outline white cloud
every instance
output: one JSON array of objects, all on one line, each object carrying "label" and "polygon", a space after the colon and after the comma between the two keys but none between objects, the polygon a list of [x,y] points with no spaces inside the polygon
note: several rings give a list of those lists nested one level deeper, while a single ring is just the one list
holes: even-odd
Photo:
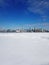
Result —
[{"label": "white cloud", "polygon": [[45,19],[47,17],[47,13],[49,10],[49,1],[45,0],[41,1],[42,0],[28,0],[29,6],[27,9],[31,12],[36,13],[37,13],[43,17]]}]

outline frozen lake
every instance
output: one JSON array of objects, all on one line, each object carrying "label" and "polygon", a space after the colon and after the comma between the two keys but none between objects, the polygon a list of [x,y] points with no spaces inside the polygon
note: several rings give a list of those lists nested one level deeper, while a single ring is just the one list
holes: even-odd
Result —
[{"label": "frozen lake", "polygon": [[49,33],[0,33],[0,65],[49,65]]}]

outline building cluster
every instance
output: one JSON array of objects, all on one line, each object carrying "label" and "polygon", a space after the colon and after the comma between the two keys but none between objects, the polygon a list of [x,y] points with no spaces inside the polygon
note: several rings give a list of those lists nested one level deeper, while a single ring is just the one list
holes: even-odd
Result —
[{"label": "building cluster", "polygon": [[6,33],[7,31],[7,33],[10,32],[20,33],[21,32],[49,32],[49,30],[37,28],[31,28],[33,29],[30,28],[28,29],[15,29],[17,30],[10,29],[4,30],[6,29],[0,29],[0,33],[1,32],[5,33],[4,32]]}]

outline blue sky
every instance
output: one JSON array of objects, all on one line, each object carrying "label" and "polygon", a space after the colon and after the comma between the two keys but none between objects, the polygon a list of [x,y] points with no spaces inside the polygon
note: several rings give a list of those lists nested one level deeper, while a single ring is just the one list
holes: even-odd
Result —
[{"label": "blue sky", "polygon": [[[49,26],[47,24],[49,24],[49,0],[0,0],[0,28],[16,28],[18,24],[20,27],[21,25],[25,25],[25,24],[36,24],[34,25],[35,27],[40,27],[38,24],[42,24],[42,25],[46,23],[45,28],[49,29]],[[44,27],[44,26],[41,26],[41,27]],[[36,26],[35,25],[36,25]]]}]

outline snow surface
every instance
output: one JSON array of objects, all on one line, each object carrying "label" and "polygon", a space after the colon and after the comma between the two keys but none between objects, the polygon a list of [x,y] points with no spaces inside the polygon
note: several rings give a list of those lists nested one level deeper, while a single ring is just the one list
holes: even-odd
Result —
[{"label": "snow surface", "polygon": [[49,33],[0,33],[0,65],[49,65]]}]

